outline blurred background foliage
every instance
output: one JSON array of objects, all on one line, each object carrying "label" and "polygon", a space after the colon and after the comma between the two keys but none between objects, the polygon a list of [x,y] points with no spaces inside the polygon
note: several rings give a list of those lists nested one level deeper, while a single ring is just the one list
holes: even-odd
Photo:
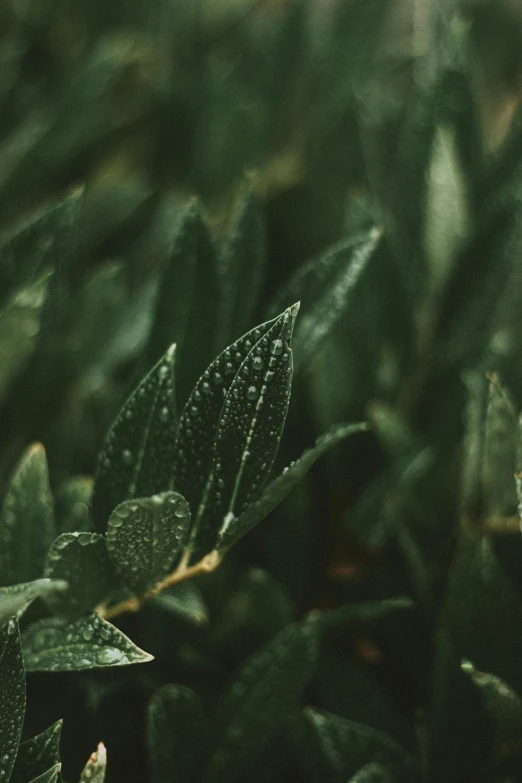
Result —
[{"label": "blurred background foliage", "polygon": [[[144,706],[157,686],[174,681],[195,688],[209,705],[242,660],[275,632],[313,608],[331,608],[356,600],[411,594],[418,606],[363,628],[352,625],[328,639],[306,699],[324,709],[387,731],[410,748],[419,742],[432,766],[429,781],[505,780],[481,764],[492,733],[468,718],[476,712],[468,680],[453,663],[463,656],[522,692],[517,642],[522,574],[513,471],[517,469],[516,416],[522,397],[522,201],[522,5],[516,0],[91,0],[0,0],[0,473],[2,488],[27,442],[44,442],[63,530],[82,528],[97,451],[124,397],[150,363],[149,331],[182,214],[198,198],[224,261],[234,255],[234,224],[245,192],[260,205],[255,243],[237,251],[248,289],[250,269],[255,297],[245,315],[240,306],[216,337],[204,275],[169,287],[173,312],[197,302],[210,315],[199,336],[211,353],[301,294],[303,319],[319,293],[325,293],[326,310],[335,306],[335,264],[324,262],[330,249],[376,223],[384,237],[314,356],[299,356],[281,462],[288,462],[334,422],[370,419],[375,435],[349,440],[315,468],[303,486],[237,547],[216,574],[199,581],[200,603],[165,597],[120,625],[156,656],[155,664],[131,671],[29,677],[27,737],[62,716],[64,769],[77,770],[100,738],[109,748],[111,782],[145,779]],[[255,780],[310,779],[278,745],[271,763]],[[520,771],[519,736],[507,755],[503,744],[495,763]],[[488,597],[486,574],[502,583],[506,614]],[[180,379],[180,404],[194,379]],[[460,529],[468,535],[453,556]],[[472,623],[474,610],[484,618],[480,628]]]}]

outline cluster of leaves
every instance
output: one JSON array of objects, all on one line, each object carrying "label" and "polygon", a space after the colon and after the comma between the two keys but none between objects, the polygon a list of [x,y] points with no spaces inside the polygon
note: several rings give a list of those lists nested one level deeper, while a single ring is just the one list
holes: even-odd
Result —
[{"label": "cluster of leaves", "polygon": [[[416,3],[411,37],[389,0],[192,2],[54,3],[5,1],[0,8],[0,485],[0,783],[51,783],[77,770],[82,783],[104,783],[106,750],[101,743],[80,774],[82,761],[101,738],[109,749],[108,779],[157,783],[237,780],[351,783],[507,783],[522,778],[522,680],[519,664],[522,617],[522,560],[519,513],[522,506],[520,211],[521,123],[517,111],[520,35],[515,8],[507,2]],[[503,35],[510,46],[483,48]]]}]

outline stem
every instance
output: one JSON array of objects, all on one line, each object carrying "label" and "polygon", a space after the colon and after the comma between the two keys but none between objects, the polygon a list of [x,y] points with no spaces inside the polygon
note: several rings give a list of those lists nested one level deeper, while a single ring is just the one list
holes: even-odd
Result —
[{"label": "stem", "polygon": [[144,601],[157,595],[166,589],[193,577],[212,572],[218,567],[221,562],[222,556],[216,549],[205,556],[197,563],[192,566],[187,565],[191,553],[186,552],[176,570],[166,577],[140,598],[132,597],[121,602],[111,607],[107,608],[102,604],[97,610],[100,616],[104,619],[112,619],[126,613],[139,611]]}]

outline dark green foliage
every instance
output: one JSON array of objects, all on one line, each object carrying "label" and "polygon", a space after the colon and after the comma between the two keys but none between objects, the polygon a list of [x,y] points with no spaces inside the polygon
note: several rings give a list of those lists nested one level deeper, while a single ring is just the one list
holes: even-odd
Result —
[{"label": "dark green foliage", "polygon": [[64,779],[84,783],[240,783],[514,783],[522,778],[522,542],[522,333],[521,214],[522,130],[522,13],[513,0],[333,0],[144,0],[29,2],[0,2],[0,774],[0,783],[52,783]]}]

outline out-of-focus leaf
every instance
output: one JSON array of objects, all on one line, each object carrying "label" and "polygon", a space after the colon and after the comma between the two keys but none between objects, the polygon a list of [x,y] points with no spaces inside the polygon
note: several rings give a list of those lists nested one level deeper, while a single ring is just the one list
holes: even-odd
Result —
[{"label": "out-of-focus leaf", "polygon": [[517,504],[515,483],[512,477],[517,468],[517,448],[519,444],[520,434],[517,425],[516,409],[507,391],[496,376],[490,376],[489,384],[484,437],[484,451],[482,473],[484,512],[489,515],[507,516],[514,513]]},{"label": "out-of-focus leaf", "polygon": [[153,604],[196,625],[202,625],[207,623],[209,618],[208,611],[203,595],[196,585],[187,580],[164,591],[150,599],[151,604]]},{"label": "out-of-focus leaf", "polygon": [[152,656],[137,647],[120,631],[93,612],[71,623],[61,618],[46,618],[33,624],[26,629],[22,638],[26,671],[71,671],[113,666],[122,666],[137,663],[143,663],[152,660]]},{"label": "out-of-focus leaf", "polygon": [[467,390],[467,399],[464,414],[464,423],[465,427],[461,487],[461,509],[464,516],[473,519],[478,519],[482,511],[482,473],[484,461],[484,441],[485,429],[484,424],[487,400],[487,382],[485,377],[476,372],[468,371],[463,374],[462,378]]},{"label": "out-of-focus leaf", "polygon": [[16,620],[10,620],[0,631],[0,746],[1,750],[0,761],[0,774],[5,780],[9,780],[14,765],[19,743],[25,712],[26,697],[24,664],[18,627]]},{"label": "out-of-focus leaf", "polygon": [[104,533],[111,512],[123,501],[136,497],[143,497],[168,490],[171,485],[175,452],[174,448],[177,425],[174,378],[175,346],[172,345],[126,401],[106,437],[99,456],[94,482],[92,502],[92,515],[97,530]]},{"label": "out-of-focus leaf", "polygon": [[53,542],[48,555],[45,571],[47,577],[64,580],[68,585],[68,589],[47,599],[48,604],[54,613],[73,619],[93,609],[107,597],[114,584],[113,574],[105,539],[99,534],[87,532],[63,533]]},{"label": "out-of-focus leaf", "polygon": [[55,536],[55,529],[52,498],[45,450],[41,444],[37,443],[29,447],[23,455],[12,476],[4,502],[0,522],[0,583],[7,585],[31,581],[43,575],[47,552]]},{"label": "out-of-focus leaf", "polygon": [[371,622],[387,616],[391,612],[411,609],[413,605],[411,599],[403,597],[349,604],[338,609],[324,611],[314,610],[309,614],[309,622],[320,632],[328,632],[346,624],[358,621]]},{"label": "out-of-focus leaf", "polygon": [[296,369],[300,370],[305,367],[321,343],[333,329],[345,311],[348,304],[349,298],[378,245],[381,234],[380,230],[373,228],[356,237],[343,241],[320,257],[313,259],[298,270],[295,276],[280,292],[271,310],[278,309],[281,301],[301,301],[301,315],[295,331],[294,346]]},{"label": "out-of-focus leaf", "polygon": [[[40,315],[47,290],[50,272],[45,272],[38,279],[15,292],[0,313],[0,399],[4,395],[18,375],[25,368],[35,346],[40,324]],[[17,350],[12,350],[15,345]]]},{"label": "out-of-focus leaf", "polygon": [[62,721],[58,721],[41,733],[23,742],[19,747],[11,778],[9,783],[24,783],[43,774],[52,767],[60,763],[60,740]]},{"label": "out-of-focus leaf", "polygon": [[96,751],[92,753],[83,770],[80,779],[80,783],[104,783],[106,774],[107,756],[106,750],[103,743],[99,743]]},{"label": "out-of-focus leaf", "polygon": [[89,514],[93,484],[91,476],[79,475],[70,478],[60,485],[55,496],[55,513],[57,527],[59,534],[82,531],[89,532],[93,529]]},{"label": "out-of-focus leaf", "polygon": [[181,495],[175,492],[166,492],[147,498],[139,498],[121,503],[113,512],[109,520],[107,536],[107,545],[111,559],[122,582],[136,595],[141,596],[154,587],[171,571],[184,546],[190,523],[190,511],[187,503]]},{"label": "out-of-focus leaf", "polygon": [[305,714],[310,728],[309,737],[310,742],[315,744],[319,752],[317,773],[331,780],[341,783],[354,774],[364,765],[376,760],[383,763],[403,783],[409,782],[414,783],[417,779],[415,767],[413,760],[407,751],[385,733],[372,728],[324,711],[306,707]]},{"label": "out-of-focus leaf", "polygon": [[252,324],[252,318],[262,287],[266,262],[265,231],[259,202],[253,191],[248,191],[240,202],[233,218],[229,235],[222,255],[221,274],[223,293],[223,303],[221,309],[217,345],[219,351],[225,346],[229,345],[234,335],[245,333]]},{"label": "out-of-focus leaf", "polygon": [[171,783],[184,783],[198,780],[208,752],[208,728],[200,698],[191,689],[178,685],[166,685],[159,689],[152,698],[148,710],[148,735],[150,774],[152,783],[162,783],[167,780]]},{"label": "out-of-focus leaf", "polygon": [[225,519],[230,520],[258,496],[266,480],[277,451],[287,411],[292,373],[292,355],[289,345],[298,308],[294,305],[273,321],[251,331],[223,353],[204,374],[193,392],[181,417],[177,447],[178,459],[174,485],[187,499],[192,510],[192,526],[187,550],[205,554],[215,546],[218,530]]},{"label": "out-of-focus leaf", "polygon": [[268,746],[283,730],[285,718],[295,708],[298,698],[310,679],[316,663],[316,643],[315,636],[306,625],[290,625],[273,638],[260,650],[250,656],[225,694],[217,711],[216,725],[217,731],[216,748],[209,765],[205,779],[212,783],[219,781],[242,779],[259,756],[265,752]]},{"label": "out-of-focus leaf", "polygon": [[0,588],[0,624],[5,622],[14,615],[20,616],[37,597],[46,597],[54,593],[62,592],[67,589],[67,582],[61,579],[54,579],[44,578],[34,581]]},{"label": "out-of-focus leaf", "polygon": [[270,482],[262,492],[259,498],[246,507],[244,511],[236,517],[225,519],[219,534],[218,549],[224,551],[230,547],[275,508],[307,473],[317,459],[346,437],[356,433],[365,431],[367,427],[366,423],[347,425],[338,425],[329,432],[319,437],[315,445],[303,453],[301,457],[285,469],[282,474]]},{"label": "out-of-focus leaf", "polygon": [[396,779],[385,766],[378,763],[371,763],[366,765],[351,777],[348,783],[395,783]]},{"label": "out-of-focus leaf", "polygon": [[176,342],[180,357],[180,376],[178,372],[178,386],[180,399],[185,401],[198,378],[212,360],[213,340],[218,323],[218,310],[221,292],[219,287],[217,259],[209,229],[196,202],[187,209],[180,222],[179,228],[165,272],[159,286],[152,331],[147,352],[150,361],[155,361],[166,349],[169,343]]}]

